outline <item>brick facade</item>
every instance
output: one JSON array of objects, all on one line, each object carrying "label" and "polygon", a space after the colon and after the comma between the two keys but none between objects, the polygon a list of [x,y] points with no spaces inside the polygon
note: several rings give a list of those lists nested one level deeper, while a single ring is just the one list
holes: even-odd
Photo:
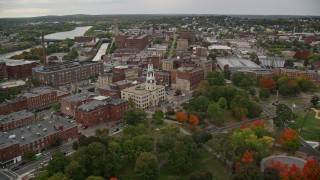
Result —
[{"label": "brick facade", "polygon": [[16,97],[16,98],[6,102],[0,104],[0,115],[8,114],[14,112],[19,111],[25,109],[27,109],[28,105],[27,102],[27,98],[25,97]]}]

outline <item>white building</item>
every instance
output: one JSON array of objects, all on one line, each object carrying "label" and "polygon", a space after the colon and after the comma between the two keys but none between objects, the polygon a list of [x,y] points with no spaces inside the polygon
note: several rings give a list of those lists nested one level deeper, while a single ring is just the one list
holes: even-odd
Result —
[{"label": "white building", "polygon": [[127,100],[131,99],[135,104],[137,108],[146,109],[149,107],[157,105],[161,102],[165,100],[165,86],[160,85],[156,85],[156,83],[154,75],[153,66],[152,64],[148,64],[148,69],[147,73],[146,82],[142,84],[136,85],[122,90],[121,93],[121,98]]}]

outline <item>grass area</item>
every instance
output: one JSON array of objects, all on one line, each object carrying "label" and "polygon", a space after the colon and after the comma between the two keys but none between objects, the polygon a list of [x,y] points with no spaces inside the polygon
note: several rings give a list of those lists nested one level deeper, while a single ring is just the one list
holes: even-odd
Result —
[{"label": "grass area", "polygon": [[289,125],[291,128],[299,131],[303,125],[303,127],[301,131],[300,134],[304,139],[314,141],[320,141],[320,119],[316,119],[315,116],[316,114],[314,110],[310,109],[309,114],[308,112],[300,111],[295,114],[299,117],[297,117],[295,122]]},{"label": "grass area", "polygon": [[198,151],[199,157],[194,162],[192,167],[192,171],[181,174],[175,174],[171,173],[167,167],[168,166],[162,166],[164,167],[160,170],[158,180],[166,180],[170,177],[174,178],[178,180],[186,180],[189,174],[195,171],[200,170],[207,170],[211,172],[214,176],[214,179],[224,180],[225,179],[230,179],[231,174],[231,170],[227,167],[226,167],[219,161],[205,150],[202,148]]},{"label": "grass area", "polygon": [[238,123],[240,121],[238,120],[233,116],[231,111],[229,110],[225,110],[224,112],[225,120],[224,124],[221,126],[226,126]]}]

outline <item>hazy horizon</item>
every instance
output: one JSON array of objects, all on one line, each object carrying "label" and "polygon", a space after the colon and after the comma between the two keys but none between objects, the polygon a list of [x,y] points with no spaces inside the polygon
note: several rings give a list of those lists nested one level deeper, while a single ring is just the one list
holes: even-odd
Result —
[{"label": "hazy horizon", "polygon": [[172,15],[187,14],[238,15],[283,15],[306,16],[320,16],[320,12],[318,8],[320,7],[320,0],[309,0],[305,1],[301,0],[271,0],[267,1],[245,0],[203,0],[199,1],[187,0],[128,0],[57,0],[53,1],[49,0],[0,0],[0,18],[31,17],[57,15],[59,16],[81,14],[90,15],[114,15],[147,14]]}]

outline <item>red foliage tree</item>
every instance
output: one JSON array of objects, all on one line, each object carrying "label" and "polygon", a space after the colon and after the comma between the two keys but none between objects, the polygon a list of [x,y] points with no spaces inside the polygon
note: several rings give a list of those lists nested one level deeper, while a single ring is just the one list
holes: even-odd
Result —
[{"label": "red foliage tree", "polygon": [[280,135],[278,139],[280,144],[284,147],[290,149],[294,150],[299,148],[301,145],[299,139],[299,135],[297,131],[288,129],[289,130],[285,130],[285,132]]},{"label": "red foliage tree", "polygon": [[254,160],[254,153],[253,153],[249,151],[247,149],[242,157],[241,162],[246,163],[252,163]]},{"label": "red foliage tree", "polygon": [[302,170],[301,168],[300,168],[294,164],[291,166],[290,166],[287,164],[283,164],[280,162],[275,162],[277,163],[271,162],[269,165],[269,167],[276,169],[278,171],[281,178],[282,179],[287,180],[291,179],[306,180],[311,180],[320,179],[320,163],[315,160],[309,160],[311,161],[307,161]]},{"label": "red foliage tree", "polygon": [[302,51],[297,51],[293,57],[296,59],[301,59],[299,60],[303,59],[307,59],[307,58],[309,55],[310,54],[308,50],[300,50]]},{"label": "red foliage tree", "polygon": [[176,114],[176,118],[178,122],[183,123],[187,121],[188,120],[188,116],[185,114],[181,112],[179,112]]},{"label": "red foliage tree", "polygon": [[260,87],[266,89],[267,89],[271,92],[276,88],[276,84],[277,85],[275,80],[269,77],[264,76],[260,78]]},{"label": "red foliage tree", "polygon": [[264,128],[265,124],[266,123],[262,120],[259,120],[254,122],[250,125],[253,127],[259,127]]},{"label": "red foliage tree", "polygon": [[199,120],[197,116],[193,115],[191,115],[190,114],[189,119],[188,121],[190,125],[195,125],[195,126],[199,124]]}]

